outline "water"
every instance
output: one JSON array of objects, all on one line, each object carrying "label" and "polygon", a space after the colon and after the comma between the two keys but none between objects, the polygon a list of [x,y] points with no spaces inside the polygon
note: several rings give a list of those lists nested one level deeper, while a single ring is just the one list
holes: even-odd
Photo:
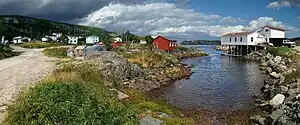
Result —
[{"label": "water", "polygon": [[160,90],[159,98],[163,98],[170,104],[180,108],[185,109],[193,107],[199,107],[207,109],[221,110],[228,109],[236,110],[251,109],[253,102],[253,96],[259,94],[260,88],[263,84],[263,76],[259,70],[259,65],[255,62],[246,61],[240,58],[233,57],[221,56],[221,52],[213,49],[213,46],[198,46],[204,51],[210,53],[210,56],[204,57],[194,58],[183,60],[182,63],[195,65],[195,68],[193,68],[194,74],[189,78],[191,79],[177,81],[173,84]]}]

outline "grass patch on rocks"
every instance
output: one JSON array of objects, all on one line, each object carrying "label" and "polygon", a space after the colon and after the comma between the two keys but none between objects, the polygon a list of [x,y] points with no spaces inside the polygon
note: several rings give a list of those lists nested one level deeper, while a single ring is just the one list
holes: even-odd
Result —
[{"label": "grass patch on rocks", "polygon": [[60,46],[64,45],[61,43],[47,42],[27,42],[29,43],[24,43],[20,45],[21,47],[26,48],[44,48],[51,47]]},{"label": "grass patch on rocks", "polygon": [[[130,105],[134,105],[137,109],[139,114],[139,118],[140,118],[144,116],[150,116],[164,121],[164,125],[194,125],[196,124],[194,120],[190,118],[182,118],[184,117],[180,116],[180,112],[175,108],[171,106],[165,102],[161,101],[155,101],[138,92],[130,90],[126,90],[126,92],[130,97],[126,100],[124,102]],[[168,115],[162,115],[162,113],[166,113]]]},{"label": "grass patch on rocks", "polygon": [[287,58],[289,58],[293,60],[299,60],[300,56],[297,54],[297,50],[293,49],[294,48],[284,47],[269,47],[268,49],[267,47],[267,52],[275,56],[281,56]]},{"label": "grass patch on rocks", "polygon": [[67,52],[68,48],[66,47],[60,47],[56,48],[47,48],[43,50],[43,52],[46,56],[60,58],[67,58],[68,56],[67,57]]}]

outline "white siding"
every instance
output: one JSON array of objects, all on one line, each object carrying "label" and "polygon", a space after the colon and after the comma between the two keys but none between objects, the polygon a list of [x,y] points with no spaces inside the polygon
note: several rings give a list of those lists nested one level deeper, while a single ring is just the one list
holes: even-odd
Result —
[{"label": "white siding", "polygon": [[[246,45],[247,43],[247,36],[243,35],[245,36],[223,36],[221,39],[221,44],[224,45]],[[231,37],[231,42],[230,40]],[[242,42],[241,40],[242,37]],[[236,38],[236,42],[235,40]]]},{"label": "white siding", "polygon": [[[259,33],[258,32],[254,32],[250,34],[249,33],[246,37],[246,35],[240,36],[225,36],[221,37],[221,45],[257,45],[257,44],[265,42],[265,37]],[[251,41],[251,38],[253,38],[253,41]],[[231,42],[230,40],[231,37]],[[242,37],[242,42],[241,40]],[[237,39],[236,41],[234,40]]]},{"label": "white siding", "polygon": [[99,37],[97,36],[90,36],[86,37],[86,43],[91,44],[93,44],[99,42]]},{"label": "white siding", "polygon": [[78,41],[79,37],[72,36],[68,36],[68,44],[78,44]]},{"label": "white siding", "polygon": [[[257,32],[253,32],[255,33],[248,34],[247,38],[248,44],[249,45],[258,45],[259,43],[263,43],[265,39],[262,35]],[[253,41],[251,40],[253,37]]]},{"label": "white siding", "polygon": [[285,32],[283,31],[271,29],[271,37],[269,38],[285,38]]}]

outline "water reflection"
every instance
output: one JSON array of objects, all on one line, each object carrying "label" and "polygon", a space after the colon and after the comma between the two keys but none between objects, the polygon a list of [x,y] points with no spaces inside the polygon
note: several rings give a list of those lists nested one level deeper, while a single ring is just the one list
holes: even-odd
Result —
[{"label": "water reflection", "polygon": [[242,59],[236,58],[232,58],[221,56],[219,51],[215,51],[209,46],[200,47],[205,51],[211,54],[210,56],[197,58],[188,59],[183,61],[183,63],[190,64],[194,64],[195,68],[192,70],[195,72],[190,79],[177,81],[176,83],[163,89],[164,93],[162,96],[171,104],[182,108],[186,108],[199,106],[210,109],[246,109],[250,107],[253,101],[252,96],[259,93],[259,89],[263,82],[263,77],[258,68],[258,64],[254,62],[248,62]]}]

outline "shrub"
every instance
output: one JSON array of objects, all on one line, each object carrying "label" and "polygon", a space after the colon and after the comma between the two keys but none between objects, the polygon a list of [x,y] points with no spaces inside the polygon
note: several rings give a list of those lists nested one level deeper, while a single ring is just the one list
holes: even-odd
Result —
[{"label": "shrub", "polygon": [[13,52],[13,49],[8,45],[0,44],[0,59],[8,58],[14,56],[16,56],[20,54],[19,52]]},{"label": "shrub", "polygon": [[68,56],[67,57],[67,52],[68,48],[64,47],[59,47],[61,48],[47,48],[43,50],[43,53],[47,56],[61,58],[67,58]]},{"label": "shrub", "polygon": [[178,46],[177,45],[176,50],[183,51],[187,51],[189,49],[183,46]]},{"label": "shrub", "polygon": [[147,68],[159,68],[169,66],[173,64],[175,64],[179,63],[179,60],[174,56],[168,53],[164,53],[149,51],[141,51],[143,52],[132,53],[134,54],[129,54],[125,52],[120,54],[129,59],[128,60],[128,61],[139,65],[142,67]]},{"label": "shrub", "polygon": [[62,43],[58,43],[44,42],[31,42],[27,43],[21,44],[21,47],[26,48],[44,48],[58,46],[64,45]]},{"label": "shrub", "polygon": [[72,125],[94,124],[111,125],[125,124],[130,125],[138,123],[137,116],[132,108],[120,104],[113,101],[106,96],[102,95],[95,96],[89,88],[80,83],[44,83],[32,88],[27,92],[22,94],[17,102],[9,108],[8,115],[6,122],[8,124],[24,125],[39,124],[43,124],[47,125],[51,124]]}]

